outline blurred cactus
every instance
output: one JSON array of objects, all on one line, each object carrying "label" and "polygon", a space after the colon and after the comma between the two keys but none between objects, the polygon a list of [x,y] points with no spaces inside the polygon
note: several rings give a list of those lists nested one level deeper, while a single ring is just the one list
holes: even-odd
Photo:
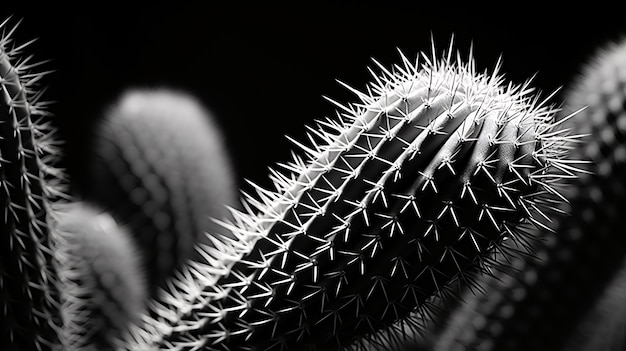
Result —
[{"label": "blurred cactus", "polygon": [[191,96],[182,92],[162,89],[130,89],[122,94],[118,101],[109,109],[95,132],[92,154],[87,162],[90,173],[86,197],[104,208],[126,227],[135,238],[143,259],[142,266],[147,275],[150,294],[154,296],[159,287],[189,258],[202,259],[194,250],[195,245],[212,245],[205,233],[216,233],[218,226],[212,219],[225,217],[228,213],[227,206],[237,206],[238,196],[236,182],[223,140],[210,114]]},{"label": "blurred cactus", "polygon": [[382,74],[362,93],[352,89],[361,101],[347,106],[339,105],[338,119],[326,119],[310,130],[311,146],[295,142],[306,154],[305,159],[294,154],[294,161],[280,165],[291,173],[270,172],[276,191],[256,187],[256,196],[248,195],[243,212],[233,211],[233,219],[222,224],[237,238],[215,237],[204,253],[209,265],[191,264],[170,283],[169,290],[152,309],[152,319],[132,330],[130,337],[119,344],[122,349],[237,349],[256,350],[359,347],[362,342],[400,321],[418,326],[429,317],[434,297],[451,293],[451,283],[473,284],[473,273],[491,267],[493,253],[504,249],[503,239],[516,243],[507,255],[523,252],[533,238],[529,236],[528,227],[543,224],[561,200],[557,190],[563,178],[573,177],[575,168],[562,158],[570,138],[553,126],[554,109],[532,93],[529,85],[506,85],[496,69],[492,75],[477,73],[471,55],[468,63],[453,59],[452,48],[442,61],[423,55],[423,61],[411,62],[402,54],[402,64],[388,70],[379,64]]},{"label": "blurred cactus", "polygon": [[[626,44],[622,43],[600,50],[565,94],[563,116],[584,107],[577,117],[563,122],[563,128],[571,129],[571,133],[588,135],[588,142],[570,152],[570,159],[586,159],[591,161],[585,168],[593,174],[583,176],[566,191],[572,204],[565,210],[573,215],[560,218],[556,225],[556,234],[544,245],[537,247],[538,259],[519,263],[521,272],[514,278],[509,277],[499,281],[492,279],[481,282],[488,290],[484,296],[470,297],[471,302],[461,308],[442,337],[438,350],[457,350],[461,349],[500,350],[560,349],[568,339],[576,339],[577,325],[584,322],[585,317],[600,297],[602,292],[619,270],[626,254],[626,237],[623,232],[626,209],[626,115],[623,110],[626,105]],[[607,316],[611,320],[620,320],[623,316]],[[614,313],[624,313],[617,308]]]},{"label": "blurred cactus", "polygon": [[21,45],[15,43],[12,36],[17,25],[10,28],[6,19],[0,26],[0,127],[0,290],[0,350],[37,350],[48,349],[57,344],[57,330],[60,324],[58,292],[54,258],[55,242],[49,233],[47,221],[52,219],[49,209],[52,199],[64,196],[60,181],[62,174],[55,166],[58,150],[53,136],[54,130],[47,119],[46,103],[41,100],[42,90],[38,83],[45,73],[34,71],[39,64],[30,57],[20,58],[28,43]]},{"label": "blurred cactus", "polygon": [[[587,262],[592,266],[591,276],[599,275],[596,270],[601,271],[599,280],[593,283],[593,300],[583,311],[585,317],[579,323],[579,327],[571,332],[570,340],[563,349],[572,350],[578,349],[615,350],[623,350],[626,346],[626,313],[620,305],[624,303],[626,294],[623,281],[623,263],[626,259],[626,239],[621,228],[626,224],[623,214],[626,213],[626,38],[600,47],[585,66],[566,95],[564,101],[568,110],[586,106],[581,118],[567,122],[566,126],[578,133],[587,133],[592,140],[572,154],[572,157],[584,157],[593,161],[588,168],[594,173],[591,182],[600,185],[602,192],[587,188],[581,190],[593,191],[592,197],[598,204],[597,211],[606,212],[611,221],[601,226],[614,241],[600,248],[600,252],[595,252],[594,259]],[[591,239],[605,232],[590,226],[583,235]],[[590,212],[574,212],[591,217]],[[599,317],[604,319],[604,323],[598,322]]]},{"label": "blurred cactus", "polygon": [[130,235],[113,220],[110,215],[84,203],[73,203],[53,208],[59,221],[54,230],[59,241],[57,255],[59,262],[59,278],[64,287],[61,294],[63,321],[62,341],[66,351],[88,350],[112,350],[111,341],[125,331],[131,323],[136,321],[144,309],[147,298],[144,275],[140,267],[140,258]]},{"label": "blurred cactus", "polygon": [[625,260],[620,269],[615,276],[611,278],[611,282],[603,292],[599,299],[595,302],[593,308],[586,314],[577,327],[571,334],[563,350],[576,351],[592,350],[615,351],[622,351],[626,349],[626,264]]},{"label": "blurred cactus", "polygon": [[617,183],[619,170],[626,161],[626,39],[622,41],[603,46],[595,53],[579,74],[564,95],[564,113],[585,107],[579,117],[566,121],[565,125],[574,132],[588,135],[589,141],[579,148],[572,150],[571,157],[583,157],[592,161],[586,168],[604,179],[616,179],[612,181]]}]

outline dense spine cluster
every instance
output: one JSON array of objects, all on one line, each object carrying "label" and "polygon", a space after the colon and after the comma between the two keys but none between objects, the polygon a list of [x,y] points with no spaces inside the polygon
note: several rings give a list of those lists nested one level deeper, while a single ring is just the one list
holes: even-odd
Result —
[{"label": "dense spine cluster", "polygon": [[534,225],[542,226],[561,199],[557,190],[562,179],[572,177],[575,170],[562,157],[570,138],[554,126],[554,109],[534,95],[529,85],[506,85],[496,70],[492,75],[477,73],[471,56],[467,64],[450,52],[440,61],[434,55],[412,62],[402,55],[403,64],[388,70],[379,64],[382,72],[364,93],[355,91],[361,102],[345,106],[339,104],[338,118],[321,120],[317,127],[309,128],[311,145],[295,142],[307,154],[283,165],[287,172],[272,171],[271,176],[277,190],[256,189],[256,196],[247,196],[244,212],[233,211],[233,219],[222,223],[236,238],[216,237],[204,253],[208,264],[192,263],[176,277],[142,326],[133,329],[128,339],[119,341],[121,349],[234,350],[268,350],[322,348],[334,349],[357,343],[408,318],[412,312],[415,328],[429,316],[434,297],[447,294],[453,282],[472,284],[473,273],[491,266],[493,253],[502,250],[504,239],[514,243],[510,252],[523,251],[533,239],[526,229]]},{"label": "dense spine cluster", "polygon": [[[413,62],[401,54],[402,63],[389,69],[376,62],[381,72],[363,93],[347,86],[360,99],[356,104],[338,105],[337,117],[321,120],[308,130],[309,143],[294,142],[304,154],[280,166],[285,171],[271,170],[272,191],[252,184],[256,194],[246,194],[241,208],[237,203],[232,172],[221,139],[205,110],[189,95],[169,90],[128,90],[110,110],[97,131],[89,197],[112,214],[81,203],[70,203],[62,185],[64,173],[55,166],[59,153],[38,84],[42,75],[30,58],[18,59],[26,45],[15,45],[6,21],[0,25],[0,235],[0,350],[215,350],[398,349],[409,336],[414,337],[433,325],[451,295],[461,294],[444,330],[424,339],[438,350],[621,349],[626,345],[625,288],[626,237],[623,233],[626,189],[626,45],[619,43],[601,52],[566,96],[562,115],[527,84],[507,84],[498,71],[478,73],[470,53],[467,63],[449,49],[443,59],[423,54]],[[590,159],[589,174],[574,183],[581,160]],[[583,134],[590,134],[588,145],[570,151]]]},{"label": "dense spine cluster", "polygon": [[59,180],[62,175],[54,166],[58,152],[54,141],[52,128],[47,120],[46,105],[41,99],[39,80],[45,73],[33,71],[38,64],[33,62],[31,57],[20,59],[24,49],[29,44],[17,45],[11,37],[16,27],[9,28],[7,20],[0,25],[0,123],[0,311],[0,350],[36,350],[49,349],[57,343],[57,330],[60,322],[58,294],[54,260],[55,242],[49,233],[47,221],[52,220],[49,208],[52,199],[62,196]]},{"label": "dense spine cluster", "polygon": [[465,297],[466,303],[460,307],[439,339],[436,350],[463,350],[467,349],[504,350],[557,349],[603,288],[623,257],[626,239],[621,232],[615,230],[621,221],[625,210],[626,187],[620,182],[612,182],[594,177],[579,186],[581,192],[573,200],[569,212],[577,215],[563,217],[557,223],[556,233],[549,237],[546,243],[537,247],[537,258],[515,261],[515,267],[520,271],[515,274],[502,274],[496,277],[488,277],[478,282],[487,292],[478,295],[470,294]]},{"label": "dense spine cluster", "polygon": [[202,259],[194,250],[195,245],[211,245],[205,233],[226,233],[212,218],[224,218],[229,213],[226,206],[237,206],[238,196],[234,173],[227,157],[227,149],[211,115],[203,108],[199,102],[188,94],[170,89],[128,89],[108,110],[96,129],[93,142],[92,156],[87,160],[89,171],[87,198],[101,206],[127,227],[142,255],[142,268],[146,273],[149,292],[153,296],[169,277],[189,259]]},{"label": "dense spine cluster", "polygon": [[[469,298],[470,303],[460,309],[441,338],[437,350],[457,350],[469,348],[488,350],[571,349],[573,343],[565,344],[567,339],[580,340],[577,335],[594,305],[602,306],[601,293],[617,275],[626,255],[626,237],[623,230],[626,207],[626,105],[626,45],[619,44],[601,50],[584,70],[574,85],[566,92],[564,114],[585,107],[576,118],[564,122],[563,127],[570,129],[573,134],[587,135],[585,144],[571,151],[569,159],[592,161],[584,167],[591,172],[566,190],[571,203],[566,211],[572,215],[559,218],[555,225],[556,233],[544,244],[537,247],[538,259],[519,263],[521,272],[514,278],[508,277],[500,281],[490,278],[481,282],[487,290],[486,294]],[[616,335],[603,334],[604,341],[616,340],[623,337],[624,330],[615,328]],[[623,320],[624,317],[607,315],[608,320]],[[624,313],[617,308],[613,313]],[[599,329],[592,332],[602,333]]]},{"label": "dense spine cluster", "polygon": [[147,298],[144,275],[140,265],[140,256],[130,236],[125,229],[118,225],[110,215],[88,204],[79,202],[54,206],[57,217],[57,224],[54,229],[59,242],[57,254],[59,271],[59,279],[63,286],[61,293],[63,324],[61,340],[65,351],[112,350],[112,340],[122,334],[143,312]]}]

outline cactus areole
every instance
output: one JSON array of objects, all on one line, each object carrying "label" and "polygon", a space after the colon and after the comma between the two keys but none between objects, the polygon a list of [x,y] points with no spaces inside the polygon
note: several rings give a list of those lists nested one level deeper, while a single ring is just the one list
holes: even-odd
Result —
[{"label": "cactus areole", "polygon": [[389,70],[376,62],[381,71],[364,93],[354,90],[360,101],[349,105],[338,104],[338,118],[321,120],[316,127],[309,128],[310,145],[295,142],[305,153],[282,166],[287,172],[271,171],[271,177],[277,190],[256,189],[257,194],[247,196],[246,211],[234,211],[235,219],[223,224],[237,239],[224,238],[203,252],[211,265],[192,264],[177,277],[141,327],[134,328],[120,346],[125,349],[228,350],[273,350],[334,349],[355,344],[415,312],[427,318],[433,297],[446,291],[453,281],[462,281],[478,269],[484,269],[491,253],[506,239],[524,243],[528,224],[543,225],[556,201],[562,201],[557,190],[560,181],[573,175],[572,169],[561,157],[570,138],[556,129],[553,120],[555,109],[534,95],[528,83],[519,86],[505,83],[497,68],[493,74],[478,74],[471,55],[467,63],[450,50],[441,60],[422,54],[414,63],[401,54],[402,63]]}]

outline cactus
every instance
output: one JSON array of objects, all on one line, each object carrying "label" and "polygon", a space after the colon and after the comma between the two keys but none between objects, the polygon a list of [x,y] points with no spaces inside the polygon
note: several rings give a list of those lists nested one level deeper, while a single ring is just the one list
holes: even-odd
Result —
[{"label": "cactus", "polygon": [[[460,309],[441,338],[437,350],[451,350],[471,348],[492,350],[560,349],[588,313],[619,268],[625,257],[626,237],[621,229],[625,223],[622,215],[626,212],[626,142],[626,118],[624,114],[626,78],[626,43],[601,49],[565,94],[563,115],[586,106],[576,118],[565,121],[563,127],[574,133],[589,135],[588,142],[570,152],[570,158],[588,159],[592,162],[584,168],[590,172],[567,190],[571,204],[566,211],[573,215],[560,218],[555,226],[557,234],[545,244],[537,248],[539,259],[519,263],[521,272],[517,279],[493,280],[482,282],[488,290],[486,295],[473,297],[469,305]],[[469,325],[474,325],[474,331],[470,330]],[[477,320],[481,323],[469,323]],[[608,318],[624,318],[617,316]]]},{"label": "cactus", "polygon": [[63,198],[64,190],[61,184],[62,172],[54,166],[58,160],[58,146],[54,139],[54,129],[47,119],[46,104],[42,99],[40,80],[46,72],[35,72],[38,63],[33,62],[31,57],[18,59],[28,44],[17,45],[12,37],[17,25],[10,27],[8,18],[0,26],[0,121],[0,206],[1,210],[0,229],[0,323],[2,332],[0,336],[0,349],[5,350],[41,350],[50,348],[57,344],[57,333],[60,322],[56,269],[54,260],[55,242],[48,230],[48,220],[53,221],[49,208],[52,200]]},{"label": "cactus", "polygon": [[63,322],[62,341],[65,350],[108,350],[112,348],[111,341],[134,323],[143,311],[147,295],[143,273],[140,268],[139,256],[130,235],[114,221],[110,215],[85,203],[72,203],[54,207],[58,222],[55,229],[59,243],[56,255],[59,257],[59,279],[64,287],[61,294]]},{"label": "cactus", "polygon": [[255,187],[257,195],[246,195],[243,211],[232,211],[233,219],[221,222],[236,238],[214,236],[212,245],[203,252],[209,264],[191,263],[174,278],[141,326],[133,327],[129,335],[118,343],[121,350],[180,349],[267,350],[345,347],[369,338],[414,313],[417,317],[407,323],[418,324],[430,315],[433,298],[451,293],[451,284],[458,282],[471,285],[474,272],[490,268],[493,253],[503,249],[503,239],[516,243],[508,254],[522,253],[533,239],[527,229],[533,225],[543,226],[552,209],[562,200],[557,191],[562,179],[574,176],[575,168],[562,158],[570,138],[553,124],[554,108],[534,95],[530,83],[505,85],[497,66],[493,74],[478,74],[470,54],[469,63],[453,56],[452,47],[442,60],[424,54],[414,62],[401,55],[403,64],[394,66],[391,71],[378,64],[382,72],[364,93],[352,89],[361,102],[345,106],[337,103],[339,118],[320,120],[317,127],[308,128],[312,146],[294,141],[306,154],[305,159],[294,153],[294,161],[280,165],[289,173],[270,172],[276,191]]},{"label": "cactus", "polygon": [[225,205],[236,206],[238,199],[233,173],[221,136],[209,113],[189,94],[169,89],[155,89],[128,89],[108,111],[96,130],[93,145],[93,154],[88,161],[90,172],[86,197],[103,207],[127,227],[135,238],[143,258],[143,270],[147,273],[149,293],[154,297],[158,288],[188,259],[201,259],[194,251],[194,244],[210,245],[210,241],[202,236],[207,232],[216,232],[218,227],[210,217],[222,218],[229,213]]},{"label": "cactus", "polygon": [[626,134],[626,120],[624,114],[626,99],[626,39],[620,42],[611,43],[599,48],[575,79],[569,89],[564,96],[565,112],[584,107],[581,117],[567,121],[566,126],[576,132],[588,135],[593,142],[587,142],[580,148],[573,150],[570,157],[584,157],[593,161],[586,168],[604,178],[617,180],[615,167],[620,167],[626,160],[626,144],[623,139]]}]

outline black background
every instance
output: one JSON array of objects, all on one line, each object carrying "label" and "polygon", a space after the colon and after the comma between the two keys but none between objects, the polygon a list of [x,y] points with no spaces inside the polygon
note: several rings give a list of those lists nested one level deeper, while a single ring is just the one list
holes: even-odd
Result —
[{"label": "black background", "polygon": [[[334,80],[338,79],[362,90],[370,79],[366,66],[374,67],[371,57],[388,66],[400,61],[397,48],[413,59],[419,51],[430,51],[431,36],[439,50],[445,50],[453,33],[457,48],[465,55],[472,44],[479,69],[491,69],[502,55],[504,76],[518,85],[536,73],[534,85],[546,95],[573,82],[583,64],[596,49],[626,34],[626,22],[618,8],[570,5],[566,7],[534,7],[530,4],[503,2],[503,6],[460,8],[449,2],[438,6],[417,2],[411,4],[394,2],[300,2],[296,5],[273,2],[216,2],[196,6],[174,0],[166,4],[153,3],[147,6],[85,4],[68,6],[26,4],[20,5],[2,4],[0,19],[12,15],[11,24],[22,19],[15,38],[21,42],[37,38],[28,51],[38,60],[51,60],[41,68],[55,71],[46,78],[48,100],[56,101],[50,109],[55,115],[64,145],[66,166],[77,190],[83,185],[82,165],[88,156],[86,149],[90,129],[106,107],[126,88],[144,86],[166,86],[185,90],[199,98],[213,113],[224,134],[239,180],[248,179],[268,187],[267,167],[288,159],[292,146],[285,133],[303,141],[306,123],[334,114],[334,107],[321,96],[325,95],[342,102],[353,102],[356,98]],[[559,93],[553,101],[559,103]]]}]

